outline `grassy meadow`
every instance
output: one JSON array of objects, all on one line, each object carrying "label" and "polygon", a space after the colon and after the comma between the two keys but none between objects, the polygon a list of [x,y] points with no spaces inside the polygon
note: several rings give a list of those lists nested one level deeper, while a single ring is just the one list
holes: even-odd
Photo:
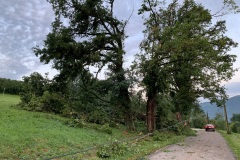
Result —
[{"label": "grassy meadow", "polygon": [[236,158],[240,160],[240,134],[235,133],[227,134],[226,131],[219,131],[221,134],[227,141],[229,145],[229,146],[234,153],[234,154],[236,157]]},{"label": "grassy meadow", "polygon": [[[164,133],[160,133],[158,138],[151,137],[147,137],[138,141],[135,140],[140,137],[140,131],[136,133],[130,133],[126,132],[124,127],[115,128],[111,128],[113,134],[110,134],[97,130],[93,127],[87,127],[79,128],[66,125],[70,119],[46,113],[32,112],[17,109],[17,108],[13,106],[19,102],[19,96],[8,95],[0,96],[0,159],[65,159],[95,159],[93,160],[101,159],[96,156],[98,152],[103,158],[124,160],[129,159],[135,159],[139,158],[144,159],[145,156],[154,151],[169,144],[176,143],[184,138],[184,136],[178,136]],[[110,150],[119,152],[113,156],[109,156]],[[91,126],[93,124],[87,124],[87,126]]]}]

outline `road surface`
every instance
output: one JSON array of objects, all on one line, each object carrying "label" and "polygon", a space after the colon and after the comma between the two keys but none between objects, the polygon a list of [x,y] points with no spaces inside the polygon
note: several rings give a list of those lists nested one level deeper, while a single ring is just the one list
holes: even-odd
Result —
[{"label": "road surface", "polygon": [[198,130],[197,136],[195,137],[190,137],[186,138],[184,142],[169,146],[154,153],[148,156],[148,160],[236,160],[236,159],[231,151],[223,137],[217,132],[206,132],[206,131],[202,129],[203,130]]}]

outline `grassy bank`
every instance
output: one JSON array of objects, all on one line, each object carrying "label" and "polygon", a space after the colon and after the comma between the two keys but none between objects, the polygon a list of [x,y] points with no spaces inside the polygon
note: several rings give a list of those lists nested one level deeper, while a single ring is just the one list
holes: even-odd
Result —
[{"label": "grassy bank", "polygon": [[235,133],[227,134],[226,131],[219,131],[221,134],[227,141],[231,149],[234,153],[237,158],[238,159],[240,160],[240,134]]},{"label": "grassy bank", "polygon": [[[147,136],[143,138],[140,134],[140,131],[136,133],[130,133],[126,132],[124,127],[115,128],[111,128],[112,134],[110,134],[100,131],[95,128],[101,128],[101,126],[92,126],[92,124],[87,124],[85,127],[81,128],[70,127],[67,125],[70,120],[56,115],[34,112],[30,112],[16,109],[15,107],[10,107],[19,102],[19,96],[5,95],[0,97],[0,159],[55,159],[53,158],[62,159],[101,159],[96,156],[96,152],[103,157],[110,157],[107,159],[117,159],[121,160],[132,159],[136,159],[140,157],[144,157],[154,151],[165,146],[182,140],[185,136],[177,136],[173,134],[165,133],[160,133],[156,136],[152,137]],[[108,154],[114,151],[114,155]]]}]

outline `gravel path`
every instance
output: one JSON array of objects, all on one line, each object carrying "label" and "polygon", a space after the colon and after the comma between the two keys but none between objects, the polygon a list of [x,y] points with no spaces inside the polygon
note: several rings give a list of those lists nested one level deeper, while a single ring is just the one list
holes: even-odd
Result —
[{"label": "gravel path", "polygon": [[236,159],[233,154],[230,150],[226,142],[222,136],[217,132],[207,132],[204,130],[198,130],[197,136],[195,137],[189,137],[185,139],[185,142],[169,146],[150,155],[148,157],[149,160],[236,160]]}]

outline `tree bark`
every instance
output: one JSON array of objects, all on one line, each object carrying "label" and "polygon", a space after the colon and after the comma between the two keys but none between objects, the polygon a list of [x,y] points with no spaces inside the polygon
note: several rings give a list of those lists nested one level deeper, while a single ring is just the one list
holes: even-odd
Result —
[{"label": "tree bark", "polygon": [[129,91],[128,90],[129,86],[124,84],[126,81],[125,74],[124,76],[123,62],[123,52],[124,53],[122,48],[121,41],[119,41],[119,45],[118,43],[120,49],[119,53],[122,53],[118,58],[118,59],[115,63],[115,68],[114,72],[117,77],[117,84],[121,86],[118,87],[120,87],[118,93],[118,100],[117,100],[119,105],[120,105],[122,112],[124,115],[124,120],[126,124],[128,130],[131,131],[135,131],[136,129],[134,123],[133,114],[131,108],[131,100],[129,95]]},{"label": "tree bark", "polygon": [[147,126],[148,132],[152,133],[155,129],[156,127],[155,116],[156,100],[156,96],[151,96],[153,97],[149,97],[147,101],[147,108],[146,110],[147,114],[146,112],[147,118]]}]

